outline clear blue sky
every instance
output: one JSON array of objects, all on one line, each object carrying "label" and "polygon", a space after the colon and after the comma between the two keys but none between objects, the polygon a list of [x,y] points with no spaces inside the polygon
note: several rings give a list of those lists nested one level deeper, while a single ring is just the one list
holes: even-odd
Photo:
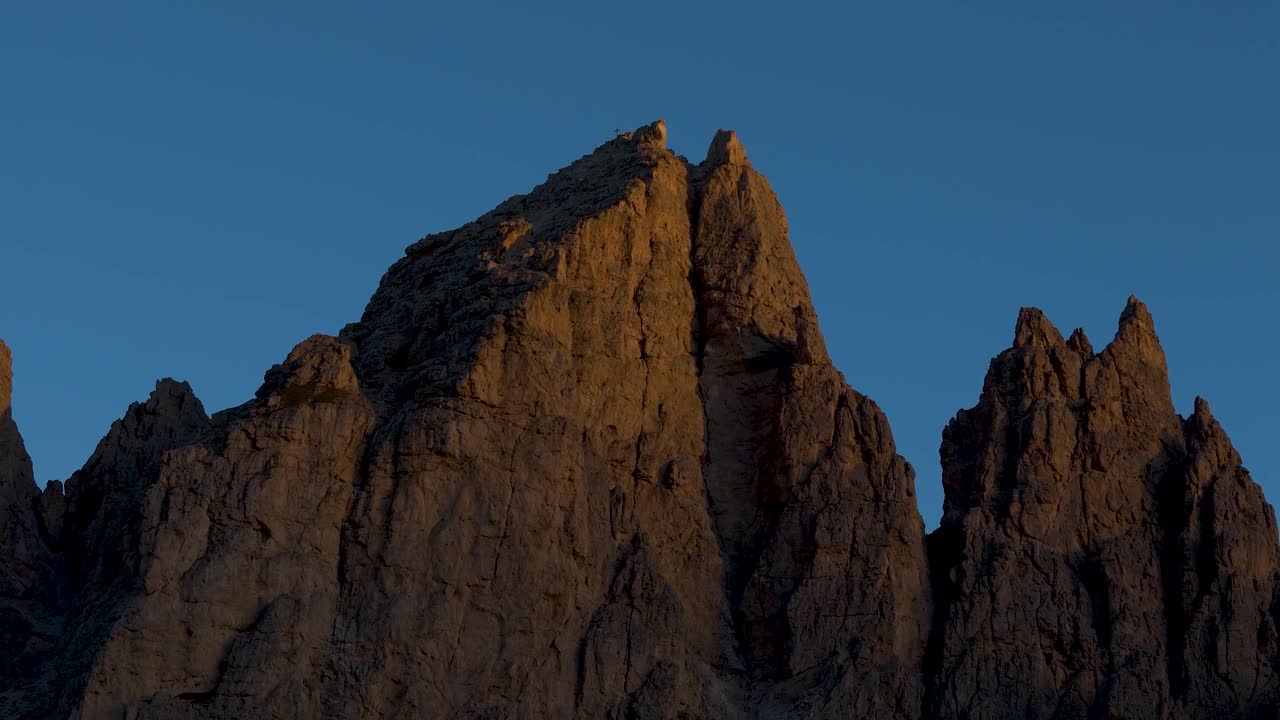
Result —
[{"label": "clear blue sky", "polygon": [[941,429],[957,409],[975,403],[989,358],[1008,346],[1019,306],[1041,306],[1064,332],[1083,325],[1097,348],[1107,343],[1130,292],[1149,303],[1169,357],[1175,403],[1186,414],[1196,393],[1206,396],[1272,501],[1280,498],[1280,451],[1276,442],[1280,351],[1280,2],[1171,2],[671,3],[376,3],[138,3],[10,3],[0,14],[0,333],[16,352],[15,411],[42,480],[66,477],[86,459],[111,422],[164,375],[188,379],[211,412],[251,398],[266,369],[303,337],[356,320],[382,272],[416,237],[469,221],[624,129],[665,117],[674,149],[699,159],[717,127],[734,127],[783,200],[832,354],[852,385],[876,399],[889,415],[901,451],[916,467],[924,520],[935,526],[941,502],[937,453]]}]

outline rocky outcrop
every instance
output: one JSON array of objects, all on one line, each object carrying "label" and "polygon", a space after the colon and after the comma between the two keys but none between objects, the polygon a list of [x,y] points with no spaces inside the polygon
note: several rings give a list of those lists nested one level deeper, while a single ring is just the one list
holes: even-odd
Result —
[{"label": "rocky outcrop", "polygon": [[937,607],[931,658],[930,715],[937,718],[1271,717],[1274,710],[1276,531],[1273,515],[1202,400],[1186,422],[1174,413],[1164,359],[1147,307],[1131,297],[1114,340],[1097,355],[1079,329],[1066,341],[1037,309],[1021,311],[1012,348],[992,361],[979,405],[958,414],[945,431],[941,453],[946,497],[942,525],[931,538]]},{"label": "rocky outcrop", "polygon": [[1081,333],[1065,341],[1036,310],[1022,313],[1013,348],[995,360],[979,405],[953,420],[942,447],[948,505],[942,526],[926,543],[910,465],[896,453],[888,422],[875,403],[850,388],[830,361],[778,200],[733,133],[719,132],[699,165],[669,152],[662,122],[620,136],[467,226],[419,240],[390,268],[357,324],[305,340],[267,374],[254,400],[209,418],[186,384],[162,380],[147,402],[131,406],[80,472],[39,492],[9,414],[6,351],[0,435],[0,646],[13,661],[0,676],[0,716],[36,718],[645,718],[776,718],[1213,717],[1274,709],[1276,536],[1271,513],[1204,403],[1187,422],[1175,416],[1151,318],[1134,300],[1115,342],[1095,356]]}]

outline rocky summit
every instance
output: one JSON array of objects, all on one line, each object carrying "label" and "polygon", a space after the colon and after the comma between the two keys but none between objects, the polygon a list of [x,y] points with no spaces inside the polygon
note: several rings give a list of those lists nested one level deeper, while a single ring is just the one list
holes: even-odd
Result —
[{"label": "rocky summit", "polygon": [[162,379],[148,400],[128,407],[81,470],[40,490],[10,411],[10,351],[0,344],[0,717],[159,720],[179,718],[740,719],[1034,720],[1274,718],[1280,705],[1280,607],[1275,516],[1202,399],[1187,419],[1175,414],[1162,350],[1146,306],[1130,298],[1112,341],[1098,353],[1079,330],[1065,339],[1037,309],[1021,310],[1011,347],[992,361],[976,407],[958,412],[941,438],[945,515],[928,537],[915,503],[913,467],[896,453],[887,417],[831,364],[779,202],[732,132],[719,132],[699,165],[669,151],[661,121],[621,135],[472,223],[416,241],[386,274],[360,320],[333,336],[308,337],[269,372],[254,400],[209,417],[187,384]]}]

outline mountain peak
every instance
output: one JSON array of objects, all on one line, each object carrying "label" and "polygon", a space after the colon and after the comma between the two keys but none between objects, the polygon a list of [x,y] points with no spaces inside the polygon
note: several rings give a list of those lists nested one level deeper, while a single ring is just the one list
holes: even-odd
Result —
[{"label": "mountain peak", "polygon": [[1196,396],[1194,402],[1194,415],[1204,418],[1213,418],[1209,402],[1200,396]]},{"label": "mountain peak", "polygon": [[1014,347],[1035,347],[1046,348],[1060,345],[1064,342],[1061,334],[1042,311],[1034,307],[1025,307],[1020,309],[1015,330]]},{"label": "mountain peak", "polygon": [[1128,368],[1115,379],[1131,388],[1125,397],[1134,400],[1140,397],[1152,408],[1160,408],[1160,416],[1174,416],[1165,354],[1156,331],[1153,318],[1146,305],[1134,296],[1130,296],[1119,318],[1117,330],[1113,340],[1102,352],[1108,365]]},{"label": "mountain peak", "polygon": [[713,166],[726,164],[737,165],[749,165],[744,147],[740,141],[735,131],[722,129],[717,131],[711,142],[704,162]]},{"label": "mountain peak", "polygon": [[1154,333],[1154,323],[1151,313],[1145,304],[1134,295],[1129,295],[1119,320],[1119,330],[1124,331],[1130,327],[1148,333]]},{"label": "mountain peak", "polygon": [[638,144],[649,145],[656,148],[666,149],[667,129],[664,120],[658,119],[652,123],[642,126],[631,132],[624,135]]},{"label": "mountain peak", "polygon": [[1068,346],[1077,351],[1086,360],[1091,358],[1094,355],[1092,346],[1083,328],[1075,328],[1067,341]]}]

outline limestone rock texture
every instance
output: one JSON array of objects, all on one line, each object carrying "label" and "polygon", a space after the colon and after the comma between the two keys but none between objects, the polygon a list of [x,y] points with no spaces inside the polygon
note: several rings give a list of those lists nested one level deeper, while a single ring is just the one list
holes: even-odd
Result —
[{"label": "limestone rock texture", "polygon": [[61,719],[399,718],[684,720],[1273,717],[1277,703],[1276,536],[1273,514],[1203,401],[1186,421],[1174,414],[1161,351],[1147,309],[1132,300],[1115,341],[1096,356],[1081,333],[1065,341],[1038,311],[1022,312],[1013,348],[994,360],[980,402],[949,425],[942,448],[947,504],[941,527],[928,537],[916,506],[913,467],[896,453],[888,421],[874,402],[850,388],[829,357],[779,202],[733,132],[719,131],[697,165],[668,150],[662,121],[619,136],[468,225],[420,239],[389,269],[358,322],[300,342],[245,404],[209,416],[187,384],[166,379],[115,423],[81,471],[39,490],[10,412],[10,352],[0,352],[0,718]]}]

